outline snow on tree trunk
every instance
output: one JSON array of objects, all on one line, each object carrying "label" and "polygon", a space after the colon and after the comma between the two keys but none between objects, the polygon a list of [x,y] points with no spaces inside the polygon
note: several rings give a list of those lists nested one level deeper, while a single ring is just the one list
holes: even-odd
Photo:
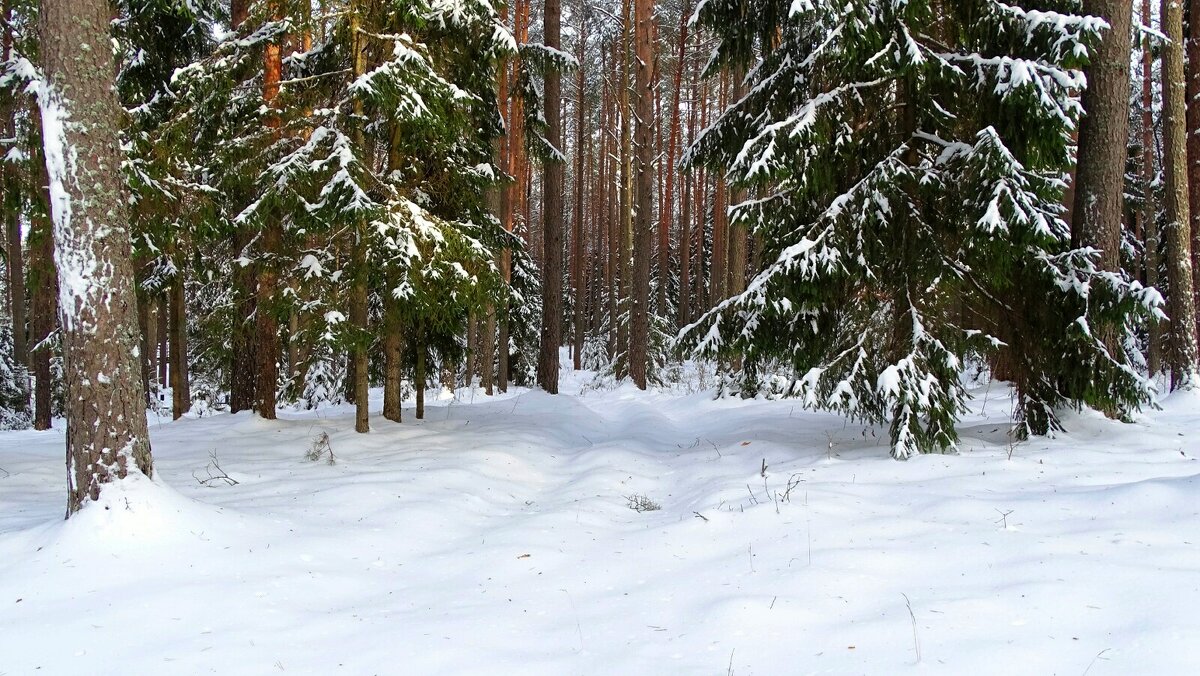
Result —
[{"label": "snow on tree trunk", "polygon": [[122,153],[116,126],[122,115],[113,89],[114,65],[109,29],[112,7],[102,0],[49,0],[41,4],[40,29],[44,77],[38,91],[54,228],[55,255],[60,285],[60,317],[63,330],[67,413],[68,516],[99,497],[104,487],[133,473],[152,474],[152,463],[140,374],[137,320],[125,188],[121,172]]}]

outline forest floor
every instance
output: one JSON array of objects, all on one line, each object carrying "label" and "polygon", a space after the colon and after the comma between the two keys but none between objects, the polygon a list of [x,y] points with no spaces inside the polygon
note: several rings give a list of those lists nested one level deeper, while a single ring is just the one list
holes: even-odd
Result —
[{"label": "forest floor", "polygon": [[[121,484],[66,523],[62,431],[0,433],[0,674],[761,674],[1193,674],[1200,664],[1200,395],[1177,395],[1126,425],[1087,412],[1066,417],[1069,433],[1011,446],[1005,435],[1010,397],[1002,385],[979,391],[957,454],[889,460],[885,432],[778,401],[713,400],[709,392],[587,390],[588,374],[564,373],[563,396],[519,389],[491,399],[469,389],[433,402],[423,422],[406,406],[402,425],[372,415],[370,435],[355,435],[350,408],[287,414],[272,423],[243,414],[150,423],[158,478]],[[336,463],[304,457],[325,432]]]}]

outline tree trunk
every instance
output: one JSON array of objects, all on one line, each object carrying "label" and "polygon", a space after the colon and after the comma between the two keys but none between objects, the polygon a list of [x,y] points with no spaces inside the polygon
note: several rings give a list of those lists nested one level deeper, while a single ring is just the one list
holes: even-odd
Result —
[{"label": "tree trunk", "polygon": [[[558,394],[559,368],[559,348],[561,344],[563,291],[562,287],[563,237],[563,167],[561,162],[545,162],[543,169],[543,202],[542,213],[543,233],[543,307],[537,375],[539,386],[550,394]],[[561,74],[552,70],[545,75],[545,117],[547,125],[547,141],[555,148],[561,150]],[[561,46],[560,35],[560,0],[546,0],[544,16],[544,40],[547,47],[558,50]]]},{"label": "tree trunk", "polygon": [[1194,387],[1197,364],[1196,316],[1194,302],[1187,172],[1186,109],[1183,52],[1182,6],[1180,0],[1162,0],[1163,31],[1171,42],[1163,46],[1162,72],[1164,96],[1163,112],[1164,144],[1163,162],[1166,181],[1166,218],[1165,231],[1168,263],[1170,324],[1172,387]]},{"label": "tree trunk", "polygon": [[173,419],[178,419],[191,408],[191,402],[187,356],[187,310],[183,267],[179,265],[169,290],[170,360],[170,374],[172,393]]},{"label": "tree trunk", "polygon": [[157,355],[158,375],[156,386],[160,390],[169,387],[169,365],[170,361],[169,352],[169,309],[166,298],[160,293],[158,297],[154,299],[154,304],[156,316]]},{"label": "tree trunk", "polygon": [[473,387],[475,382],[476,370],[478,358],[479,320],[476,312],[469,311],[466,330],[466,355],[464,367],[464,382],[466,387]]},{"label": "tree trunk", "polygon": [[111,6],[106,0],[46,0],[40,7],[40,43],[44,78],[39,95],[55,236],[55,260],[60,261],[59,273],[67,410],[66,454],[68,471],[68,516],[82,508],[88,500],[98,500],[105,486],[138,471],[150,477],[153,469],[137,353],[138,337],[127,202],[121,170],[122,153],[116,125],[123,116],[114,89],[115,68],[110,37]]},{"label": "tree trunk", "polygon": [[[710,270],[710,301],[714,306],[726,298],[728,289],[728,243],[729,239],[727,225],[726,188],[724,179],[718,172],[714,177],[714,200],[712,234],[712,260]],[[718,96],[718,110],[722,110],[726,103],[726,83],[729,72],[721,71]]]},{"label": "tree trunk", "polygon": [[[1154,184],[1156,176],[1155,165],[1155,141],[1153,111],[1153,44],[1151,36],[1145,36],[1143,40],[1142,59],[1142,174],[1144,197],[1143,221],[1146,279],[1146,284],[1153,288],[1159,287],[1159,251],[1158,214]],[[1152,377],[1160,373],[1162,358],[1162,329],[1159,322],[1151,320],[1149,328],[1147,363],[1149,373]],[[1141,22],[1149,26],[1152,22],[1152,0],[1142,0]]]},{"label": "tree trunk", "polygon": [[[13,360],[22,367],[27,367],[29,363],[27,336],[26,295],[24,260],[21,237],[21,225],[15,205],[10,203],[4,211],[6,243],[6,266],[9,316],[12,322],[13,348]],[[6,63],[11,59],[13,43],[11,2],[5,0],[3,4],[3,57]],[[15,108],[7,95],[2,109],[4,138],[11,139],[16,137]],[[12,163],[4,162],[2,170],[2,191],[6,198],[17,189],[15,171]],[[24,377],[19,372],[16,377]]]},{"label": "tree trunk", "polygon": [[[351,268],[350,321],[356,332],[352,353],[354,368],[355,432],[364,433],[369,432],[369,368],[368,351],[370,344],[368,301],[368,283],[369,273],[367,257],[369,243],[368,225],[364,218],[359,217],[355,224]],[[352,2],[349,9],[352,52],[353,75],[356,79],[366,72],[366,50],[362,43],[363,35],[360,29],[360,8]],[[364,117],[364,105],[362,96],[356,95],[353,100],[355,119],[352,133],[354,146],[361,152],[367,152],[361,129]]]},{"label": "tree trunk", "polygon": [[[257,336],[255,322],[257,302],[257,267],[253,264],[243,266],[235,262],[233,266],[232,285],[234,312],[231,340],[230,391],[230,409],[233,414],[243,410],[252,410],[256,408],[257,360]],[[251,244],[254,234],[247,225],[238,226],[233,238],[236,257],[246,258],[249,252],[245,249]]]},{"label": "tree trunk", "polygon": [[[1124,214],[1125,167],[1128,151],[1132,3],[1127,0],[1085,0],[1084,11],[1090,15],[1103,17],[1110,25],[1093,55],[1086,72],[1088,86],[1083,95],[1084,116],[1080,128],[1072,229],[1073,244],[1101,250],[1100,267],[1109,272],[1120,272],[1120,244]],[[1114,359],[1123,360],[1123,353],[1113,330],[1107,330],[1100,337]],[[1105,412],[1115,416],[1116,409]]]},{"label": "tree trunk", "polygon": [[[745,291],[746,283],[747,249],[749,238],[749,231],[745,218],[729,218],[728,243],[728,283],[726,295],[730,297],[741,295]],[[743,83],[745,76],[744,71],[740,68],[731,73],[731,94],[729,106],[735,105],[741,98],[745,91]],[[744,187],[731,188],[729,208],[732,213],[733,208],[745,201],[748,194]]]},{"label": "tree trunk", "polygon": [[[151,310],[149,298],[140,290],[141,278],[139,274],[135,272],[135,295],[137,299],[137,312],[139,331],[139,360],[141,367],[141,380],[145,397],[145,404],[148,409],[152,406],[150,379],[154,369],[152,345],[152,327],[150,314]],[[37,287],[34,285],[32,302],[35,309],[38,305],[39,299]],[[135,270],[143,266],[135,260]],[[33,341],[40,340],[34,335]]]},{"label": "tree trunk", "polygon": [[620,56],[620,85],[619,100],[620,112],[618,120],[621,129],[620,218],[618,263],[620,279],[620,291],[614,320],[618,327],[618,355],[624,355],[623,360],[619,357],[616,379],[624,379],[629,373],[630,327],[628,319],[623,321],[620,315],[628,313],[630,309],[632,285],[631,257],[634,202],[632,116],[629,99],[630,85],[629,67],[634,18],[632,0],[624,0],[624,17]]},{"label": "tree trunk", "polygon": [[[276,420],[276,392],[278,380],[279,330],[275,304],[278,291],[278,263],[275,259],[282,245],[282,224],[280,214],[273,211],[267,215],[260,242],[261,252],[266,261],[259,271],[256,311],[256,354],[258,361],[256,389],[257,409],[260,416],[268,420]],[[279,92],[282,73],[282,58],[281,37],[267,44],[264,57],[263,99],[266,107],[271,109]],[[281,123],[277,114],[268,117],[267,126],[278,130]]]},{"label": "tree trunk", "polygon": [[[669,224],[674,214],[674,187],[677,151],[681,132],[681,114],[680,107],[686,51],[692,2],[684,0],[681,12],[673,87],[672,104],[669,114],[670,124],[665,170],[665,184],[660,215],[660,235],[659,304],[665,314],[670,266]],[[685,314],[687,289],[685,279],[685,234],[681,232],[679,252],[681,271],[679,295],[680,318]],[[681,216],[681,228],[685,230],[684,220]]]},{"label": "tree trunk", "polygon": [[[58,297],[57,272],[54,259],[53,225],[49,218],[39,215],[32,216],[28,237],[29,253],[29,282],[31,293],[31,366],[34,377],[34,430],[49,430],[52,424],[52,384],[51,362],[53,348],[48,339],[57,327]],[[40,147],[33,152],[38,159],[39,186],[48,186],[46,167]],[[141,366],[143,390],[148,376],[145,345],[143,335]],[[44,188],[37,192],[44,208],[49,209],[49,197]],[[139,304],[140,311],[145,304]]]},{"label": "tree trunk", "polygon": [[636,106],[637,204],[635,229],[636,243],[633,249],[633,286],[631,300],[631,325],[629,355],[629,371],[632,379],[639,389],[646,390],[648,377],[650,266],[653,244],[653,228],[652,224],[654,179],[653,164],[653,74],[654,62],[651,43],[653,0],[635,0]]},{"label": "tree trunk", "polygon": [[[1187,51],[1187,152],[1189,168],[1189,205],[1200,205],[1200,0],[1190,0],[1189,9],[1189,36]],[[1193,279],[1193,308],[1200,302],[1200,275],[1195,274],[1200,268],[1200,208],[1191,208],[1190,213],[1190,230]],[[1200,340],[1200,324],[1197,324],[1197,335]],[[1200,315],[1196,319],[1200,323]]]},{"label": "tree trunk", "polygon": [[575,166],[574,216],[572,226],[572,279],[575,301],[573,309],[573,369],[577,371],[581,369],[581,354],[583,346],[584,330],[583,323],[585,303],[583,241],[584,197],[586,180],[584,174],[585,107],[586,103],[585,88],[586,83],[584,63],[587,34],[584,0],[579,1],[579,31],[577,35],[577,59],[579,63],[577,78]]},{"label": "tree trunk", "polygon": [[427,348],[422,338],[419,335],[415,336],[414,345],[416,361],[415,366],[415,383],[414,383],[416,402],[416,408],[415,415],[418,420],[424,419],[425,405],[425,392],[427,388],[427,375],[426,362]]},{"label": "tree trunk", "polygon": [[402,382],[402,338],[399,318],[397,309],[389,294],[386,300],[383,348],[385,361],[384,399],[383,414],[386,419],[395,422],[402,422],[401,392]]},{"label": "tree trunk", "polygon": [[1086,71],[1088,86],[1083,95],[1084,116],[1080,126],[1072,231],[1076,246],[1090,246],[1101,250],[1101,266],[1108,271],[1119,271],[1119,248],[1123,211],[1124,177],[1128,131],[1128,103],[1130,95],[1130,33],[1133,5],[1126,0],[1085,0],[1084,13],[1103,17],[1111,27],[1105,31]]}]

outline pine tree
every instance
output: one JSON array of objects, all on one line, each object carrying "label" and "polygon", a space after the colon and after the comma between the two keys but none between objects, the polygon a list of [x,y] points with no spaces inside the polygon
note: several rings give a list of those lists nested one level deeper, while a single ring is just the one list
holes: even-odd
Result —
[{"label": "pine tree", "polygon": [[1097,338],[1111,330],[1121,350],[1131,344],[1131,322],[1157,311],[1157,293],[1100,268],[1093,251],[1071,248],[1070,229],[1062,220],[1063,172],[1072,160],[1071,134],[1080,112],[1077,94],[1085,82],[1079,70],[1103,23],[1098,19],[984,0],[955,3],[800,0],[787,7],[768,2],[710,0],[700,11],[700,21],[721,39],[708,71],[751,66],[748,91],[703,132],[684,160],[726,172],[737,189],[762,191],[762,198],[734,204],[732,218],[763,238],[766,267],[741,294],[722,302],[681,337],[698,354],[744,358],[748,376],[778,363],[795,374],[781,393],[870,422],[889,422],[894,457],[952,448],[967,395],[959,381],[968,360],[998,348],[997,322],[1012,328],[1020,433],[1044,433],[1061,426],[1055,411],[1064,404],[1132,408],[1149,399],[1149,384]]},{"label": "pine tree", "polygon": [[113,87],[114,67],[109,30],[111,6],[101,0],[52,0],[41,5],[39,33],[44,75],[39,94],[59,275],[68,403],[67,417],[68,515],[81,509],[88,500],[98,500],[105,485],[136,472],[151,475],[152,463],[136,351],[138,340],[126,190],[120,174],[122,155],[116,123],[120,110]]}]

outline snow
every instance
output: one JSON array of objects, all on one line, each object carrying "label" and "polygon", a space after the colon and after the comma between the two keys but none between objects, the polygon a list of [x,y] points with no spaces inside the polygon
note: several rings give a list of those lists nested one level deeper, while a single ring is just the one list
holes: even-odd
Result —
[{"label": "snow", "polygon": [[73,209],[68,184],[76,181],[77,161],[76,149],[68,141],[67,128],[70,123],[70,105],[58,87],[44,79],[37,79],[29,88],[37,94],[41,113],[43,145],[47,169],[49,201],[55,229],[55,262],[58,270],[59,292],[59,307],[68,309],[58,313],[67,330],[92,331],[94,327],[76,325],[98,290],[103,290],[109,286],[109,272],[100,266],[89,246],[90,242],[78,233],[78,224],[73,223]]},{"label": "snow", "polygon": [[[1010,447],[1005,434],[1010,397],[1003,385],[977,390],[956,455],[890,460],[886,430],[856,426],[835,415],[803,411],[796,401],[712,400],[703,371],[665,392],[584,388],[591,376],[564,371],[560,397],[518,388],[492,399],[470,388],[430,405],[424,422],[406,405],[402,425],[371,416],[372,433],[356,436],[350,407],[293,413],[270,422],[246,415],[150,421],[158,479],[130,476],[69,521],[63,522],[62,431],[0,433],[0,652],[4,673],[305,674],[801,674],[805,673],[1050,674],[1195,673],[1200,664],[1200,534],[1199,393],[1179,393],[1128,425],[1088,412],[1063,418],[1071,432]],[[327,431],[336,464],[303,460],[314,438]],[[641,495],[662,508],[638,513],[627,505]],[[197,482],[224,470],[238,484]]]}]

